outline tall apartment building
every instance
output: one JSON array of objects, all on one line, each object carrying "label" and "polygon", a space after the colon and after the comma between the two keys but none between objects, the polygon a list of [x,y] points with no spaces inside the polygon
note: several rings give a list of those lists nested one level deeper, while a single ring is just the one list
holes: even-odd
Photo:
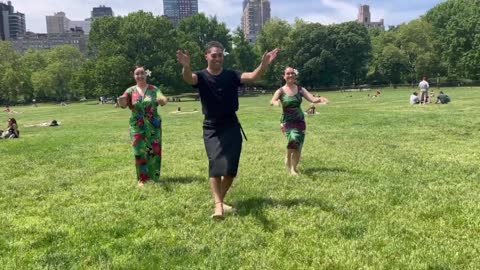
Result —
[{"label": "tall apartment building", "polygon": [[15,39],[19,36],[25,34],[26,31],[25,14],[18,12],[14,12],[14,8],[12,5],[11,1],[8,1],[7,4],[0,2],[0,40],[6,40]]},{"label": "tall apartment building", "polygon": [[111,7],[107,7],[103,5],[98,6],[100,7],[94,7],[91,12],[91,16],[92,20],[98,18],[109,16],[115,16]]},{"label": "tall apartment building", "polygon": [[171,20],[174,26],[177,26],[179,22],[185,18],[193,15],[198,14],[198,0],[163,0],[164,11],[164,15]]},{"label": "tall apartment building", "polygon": [[68,31],[68,26],[69,20],[64,12],[57,12],[52,16],[46,16],[47,29],[47,33],[51,34],[56,33],[64,33]]},{"label": "tall apartment building", "polygon": [[368,28],[374,28],[385,29],[384,24],[384,19],[382,19],[378,22],[372,22],[371,20],[371,16],[369,8],[369,5],[360,5],[357,20],[357,22],[364,25]]},{"label": "tall apartment building", "polygon": [[269,0],[244,0],[242,5],[243,9],[242,21],[241,25],[246,39],[250,42],[255,42],[264,25],[270,18],[271,9]]}]

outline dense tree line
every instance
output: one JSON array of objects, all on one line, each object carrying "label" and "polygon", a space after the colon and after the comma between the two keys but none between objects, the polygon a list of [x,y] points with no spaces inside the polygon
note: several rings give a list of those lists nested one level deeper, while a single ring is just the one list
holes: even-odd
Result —
[{"label": "dense tree line", "polygon": [[335,86],[339,87],[364,84],[386,84],[413,83],[423,76],[440,77],[444,80],[480,79],[480,0],[450,0],[436,6],[419,19],[385,31],[369,29],[353,21],[329,26],[297,20],[293,25],[279,19],[273,19],[266,25],[254,45],[248,42],[239,28],[231,34],[226,25],[215,18],[200,14],[184,19],[176,29],[167,18],[142,11],[123,17],[108,17],[94,21],[89,38],[89,51],[86,56],[71,46],[58,47],[49,51],[29,51],[21,55],[16,53],[9,42],[0,42],[0,103],[36,100],[69,100],[83,97],[116,96],[133,83],[132,68],[136,65],[143,65],[152,72],[150,82],[161,87],[168,94],[191,92],[192,88],[181,82],[181,66],[176,62],[175,51],[180,48],[188,51],[192,58],[192,69],[197,70],[205,67],[203,48],[208,41],[215,40],[222,42],[228,54],[225,59],[225,66],[243,71],[254,69],[265,51],[278,47],[283,49],[274,65],[269,69],[259,84],[272,89],[282,84],[282,71],[287,65],[298,69],[301,84],[310,88]]}]

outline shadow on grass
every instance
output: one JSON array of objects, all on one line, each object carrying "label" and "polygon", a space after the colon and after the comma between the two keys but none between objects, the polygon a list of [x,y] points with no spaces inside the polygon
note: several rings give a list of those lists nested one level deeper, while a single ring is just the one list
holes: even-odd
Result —
[{"label": "shadow on grass", "polygon": [[319,199],[293,199],[279,200],[268,198],[253,197],[245,200],[238,201],[235,205],[237,209],[237,214],[240,216],[253,216],[261,223],[265,230],[270,231],[276,230],[277,226],[275,223],[267,218],[264,212],[265,208],[293,208],[299,206],[304,206],[316,208],[321,211],[332,212],[343,216],[344,214],[333,205],[323,200]]},{"label": "shadow on grass", "polygon": [[189,184],[197,182],[202,182],[207,180],[203,177],[197,176],[169,176],[167,177],[161,177],[160,184],[162,188],[169,192],[173,191],[172,190],[172,185],[181,184]]}]

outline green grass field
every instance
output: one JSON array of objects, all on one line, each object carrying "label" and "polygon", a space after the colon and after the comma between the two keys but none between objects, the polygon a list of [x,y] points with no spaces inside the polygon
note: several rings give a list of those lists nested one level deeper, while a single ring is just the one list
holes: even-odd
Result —
[{"label": "green grass field", "polygon": [[[319,115],[307,117],[307,134],[300,168],[303,175],[292,178],[285,173],[283,163],[286,141],[279,129],[280,108],[268,106],[270,96],[241,98],[239,116],[248,137],[243,149],[239,175],[227,200],[239,210],[220,223],[210,219],[213,208],[207,177],[207,160],[203,144],[201,114],[170,114],[180,105],[184,112],[202,108],[198,102],[171,103],[160,110],[163,120],[163,149],[162,184],[147,184],[143,189],[136,186],[133,155],[129,146],[128,125],[129,111],[89,102],[62,106],[42,104],[38,107],[13,107],[23,113],[14,115],[0,114],[1,128],[5,128],[7,118],[13,116],[19,121],[21,139],[0,141],[0,269],[478,269],[480,265],[480,153],[480,88],[457,88],[443,90],[452,97],[453,103],[448,105],[409,106],[408,101],[411,89],[384,90],[382,98],[367,98],[367,92],[321,93],[331,99],[331,104],[319,107]],[[63,123],[60,127],[24,127],[54,119]]]}]

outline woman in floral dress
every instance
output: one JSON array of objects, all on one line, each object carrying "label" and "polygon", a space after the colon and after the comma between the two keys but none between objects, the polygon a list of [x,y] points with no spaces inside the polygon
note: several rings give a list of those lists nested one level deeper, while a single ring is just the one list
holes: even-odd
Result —
[{"label": "woman in floral dress", "polygon": [[313,103],[323,103],[323,98],[319,97],[315,97],[304,88],[297,85],[297,71],[291,67],[287,67],[284,72],[284,79],[287,83],[275,92],[271,101],[271,105],[282,106],[283,112],[281,120],[281,125],[283,133],[286,135],[288,143],[285,164],[288,173],[292,175],[298,175],[298,169],[297,167],[300,160],[302,147],[304,142],[306,125],[305,123],[304,114],[301,105],[302,99],[304,98]]},{"label": "woman in floral dress", "polygon": [[146,80],[147,72],[142,66],[135,68],[134,75],[137,84],[128,88],[123,95],[118,98],[118,104],[123,108],[128,107],[131,111],[131,116],[129,121],[132,146],[135,158],[135,162],[138,185],[142,186],[147,182],[151,180],[158,182],[160,178],[162,149],[161,138],[161,119],[157,109],[158,105],[164,106],[167,102],[167,99],[156,86],[147,84]]}]

